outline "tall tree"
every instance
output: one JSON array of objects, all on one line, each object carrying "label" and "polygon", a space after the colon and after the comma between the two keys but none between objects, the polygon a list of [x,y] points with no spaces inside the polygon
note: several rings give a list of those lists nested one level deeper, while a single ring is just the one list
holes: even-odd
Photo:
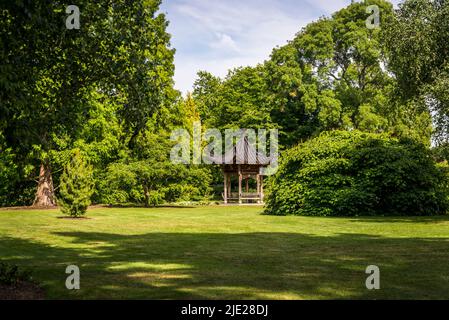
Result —
[{"label": "tall tree", "polygon": [[[218,127],[235,126],[276,127],[280,129],[281,145],[290,146],[326,130],[345,129],[358,129],[370,132],[392,131],[399,135],[408,135],[417,128],[424,140],[428,139],[429,118],[423,110],[412,111],[404,107],[394,94],[397,81],[387,69],[387,57],[382,49],[382,27],[393,15],[392,3],[382,0],[368,0],[361,2],[354,2],[327,18],[322,18],[307,25],[287,45],[274,49],[269,60],[255,67],[240,68],[230,71],[227,77],[222,80],[201,72],[195,86],[194,96],[207,118]],[[381,28],[369,29],[365,24],[370,15],[366,10],[370,5],[377,5],[381,13]]]},{"label": "tall tree", "polygon": [[84,0],[77,1],[81,16],[80,30],[68,30],[65,23],[67,3],[62,1],[17,1],[2,3],[0,14],[1,45],[0,52],[0,119],[8,119],[0,124],[7,146],[13,149],[17,161],[24,167],[30,163],[40,162],[39,180],[34,205],[55,205],[52,172],[52,161],[58,151],[73,147],[58,144],[60,137],[76,137],[82,131],[92,104],[92,89],[108,96],[121,106],[116,111],[125,130],[124,141],[132,146],[139,133],[145,129],[146,123],[159,108],[175,96],[172,86],[173,64],[173,52],[168,45],[170,37],[166,32],[167,22],[163,14],[156,14],[160,1],[156,0],[95,2]]},{"label": "tall tree", "polygon": [[449,0],[405,0],[393,16],[384,27],[385,39],[385,45],[389,58],[389,68],[394,72],[399,84],[398,93],[402,98],[410,103],[418,104],[430,109],[434,116],[434,123],[436,127],[436,142],[447,143],[449,136],[449,42]]},{"label": "tall tree", "polygon": [[202,120],[208,123],[215,123],[219,120],[217,118],[220,113],[221,104],[220,97],[218,93],[222,84],[222,80],[219,78],[214,76],[210,73],[205,71],[199,71],[196,78],[194,85],[194,90],[192,94],[194,99],[197,104],[198,111]]},{"label": "tall tree", "polygon": [[231,70],[223,81],[220,80],[207,73],[203,72],[199,73],[199,79],[195,82],[194,97],[199,106],[201,116],[205,121],[208,126],[216,128],[247,128],[272,127],[270,115],[270,106],[267,100],[266,74],[266,70],[262,64],[255,67],[244,67]]}]

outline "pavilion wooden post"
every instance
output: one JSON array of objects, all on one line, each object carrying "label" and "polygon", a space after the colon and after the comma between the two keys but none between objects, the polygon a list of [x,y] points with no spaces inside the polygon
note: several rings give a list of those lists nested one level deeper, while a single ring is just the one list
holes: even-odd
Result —
[{"label": "pavilion wooden post", "polygon": [[224,173],[224,203],[227,204],[228,202],[228,175],[225,171]]},{"label": "pavilion wooden post", "polygon": [[257,174],[256,178],[257,182],[257,189],[258,199],[257,203],[260,204],[262,201],[262,195],[260,189],[261,191],[260,186],[260,176],[261,178],[260,174]]},{"label": "pavilion wooden post", "polygon": [[239,194],[238,201],[239,199],[239,204],[242,204],[242,182],[243,178],[240,164],[238,167],[239,181]]},{"label": "pavilion wooden post", "polygon": [[264,203],[264,196],[263,181],[263,175],[260,175],[260,190],[261,198],[261,202]]}]

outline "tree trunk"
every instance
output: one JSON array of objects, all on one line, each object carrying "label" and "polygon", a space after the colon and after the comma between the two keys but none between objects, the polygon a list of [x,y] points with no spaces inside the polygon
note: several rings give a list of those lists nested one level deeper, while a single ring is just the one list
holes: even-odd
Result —
[{"label": "tree trunk", "polygon": [[37,190],[33,206],[38,207],[49,207],[56,206],[55,196],[54,195],[54,189],[50,165],[47,163],[41,163],[39,178]]}]

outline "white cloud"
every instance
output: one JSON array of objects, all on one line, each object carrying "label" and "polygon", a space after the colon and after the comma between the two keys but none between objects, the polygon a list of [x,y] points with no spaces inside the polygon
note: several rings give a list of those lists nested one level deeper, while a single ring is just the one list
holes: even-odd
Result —
[{"label": "white cloud", "polygon": [[313,16],[307,8],[296,8],[297,12],[290,12],[284,9],[282,2],[275,0],[249,0],[245,1],[233,0],[220,1],[216,0],[176,0],[167,3],[165,7],[170,21],[169,31],[173,36],[173,44],[177,51],[176,58],[176,72],[175,79],[177,88],[184,92],[190,90],[199,70],[205,70],[219,76],[226,76],[228,69],[241,66],[254,65],[267,59],[274,47],[285,44],[289,40],[307,23],[311,21]]},{"label": "white cloud", "polygon": [[168,31],[173,35],[172,42],[177,51],[175,58],[176,70],[175,79],[177,88],[184,92],[191,90],[198,71],[205,70],[222,77],[227,74],[228,69],[260,63],[267,59],[274,47],[285,44],[289,40],[293,39],[295,35],[302,27],[323,15],[327,15],[349,4],[351,0],[244,0],[168,0],[163,3],[162,10],[167,12],[170,23]]},{"label": "white cloud", "polygon": [[231,36],[227,35],[228,34],[216,33],[217,41],[211,43],[210,46],[211,48],[220,50],[229,51],[233,51],[238,52],[240,51],[237,44],[236,43]]}]

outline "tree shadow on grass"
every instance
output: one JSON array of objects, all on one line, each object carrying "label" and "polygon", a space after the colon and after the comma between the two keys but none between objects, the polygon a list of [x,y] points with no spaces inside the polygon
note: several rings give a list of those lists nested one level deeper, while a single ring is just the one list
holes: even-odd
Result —
[{"label": "tree shadow on grass", "polygon": [[[64,246],[52,246],[39,242],[7,237],[0,238],[0,258],[25,266],[34,266],[35,276],[46,287],[48,298],[98,299],[400,299],[449,299],[449,238],[427,239],[419,238],[388,238],[359,234],[340,234],[326,237],[303,234],[285,233],[250,233],[236,234],[194,233],[152,233],[137,235],[125,235],[94,232],[60,232],[52,235],[65,241]],[[81,291],[68,291],[65,287],[65,268],[73,263],[81,268]],[[378,265],[381,270],[381,291],[368,291],[365,286],[366,277],[365,270],[368,265]]]},{"label": "tree shadow on grass", "polygon": [[437,216],[415,217],[399,217],[401,216],[393,217],[358,217],[351,220],[351,222],[362,222],[385,223],[409,223],[430,224],[445,223],[449,222],[449,214],[444,216]]}]

